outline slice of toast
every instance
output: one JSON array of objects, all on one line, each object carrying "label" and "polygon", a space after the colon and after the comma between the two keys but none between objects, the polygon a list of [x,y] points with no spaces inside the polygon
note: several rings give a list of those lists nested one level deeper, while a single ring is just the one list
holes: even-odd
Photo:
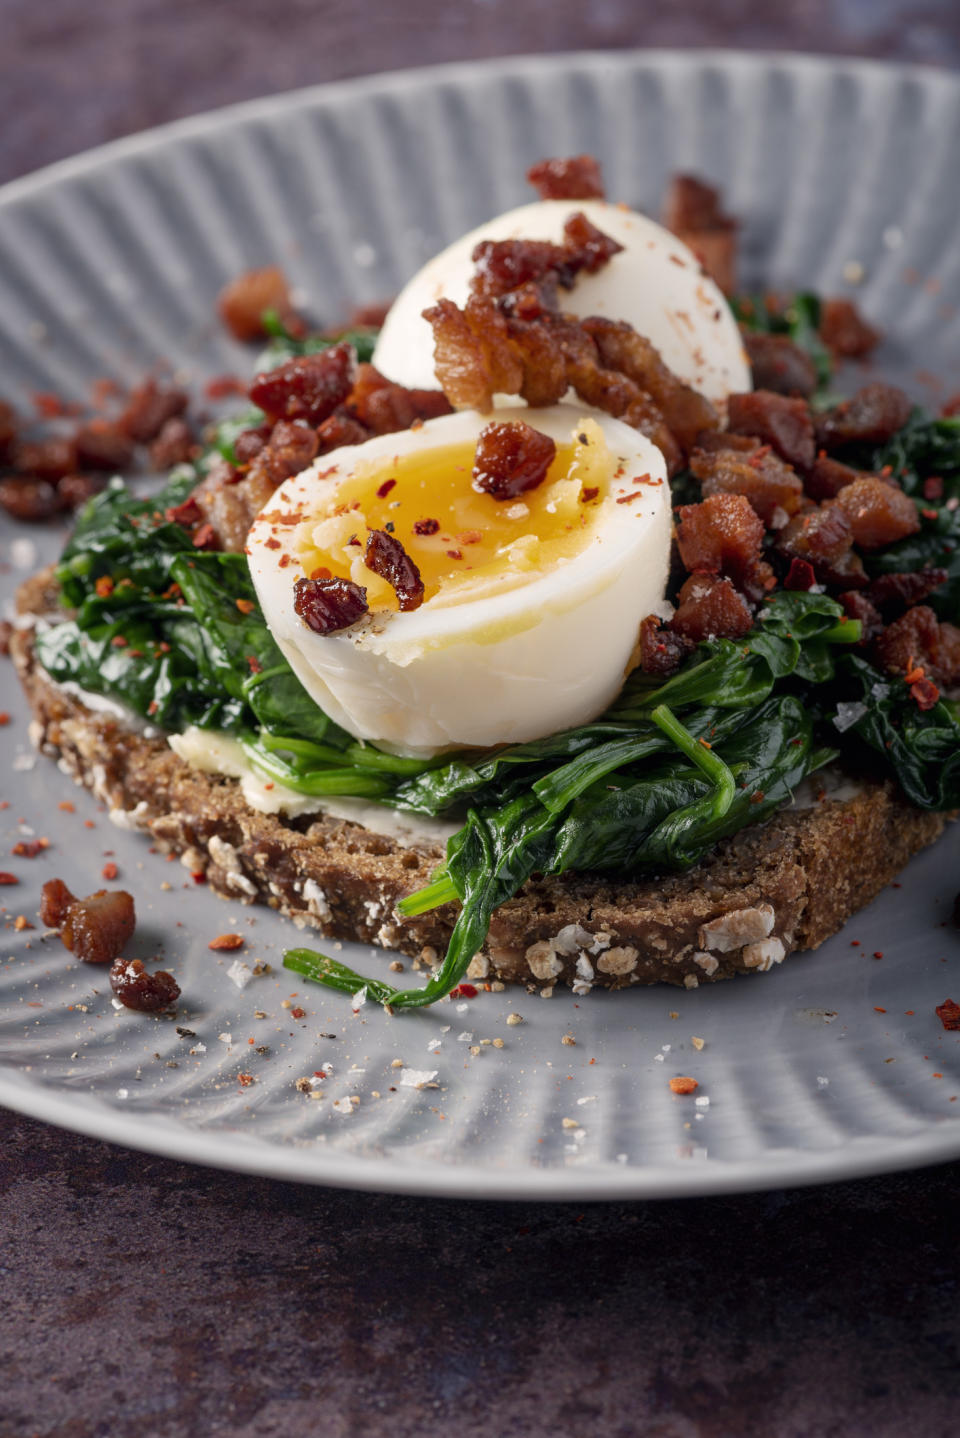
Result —
[{"label": "slice of toast", "polygon": [[[891,881],[914,853],[938,839],[948,816],[919,810],[905,801],[891,783],[860,779],[820,798],[814,775],[808,798],[718,844],[712,854],[686,873],[639,879],[571,874],[532,882],[494,914],[486,944],[467,972],[471,980],[527,983],[544,989],[565,982],[581,993],[595,985],[617,988],[659,982],[692,987],[740,972],[769,970],[789,953],[817,947]],[[291,820],[255,811],[245,802],[238,781],[192,769],[174,754],[163,736],[147,737],[88,707],[50,680],[35,660],[30,628],[17,630],[10,646],[34,716],[34,744],[107,805],[112,819],[123,828],[142,830],[223,896],[246,903],[262,902],[326,937],[377,944],[414,957],[414,967],[432,965],[444,951],[457,913],[452,903],[413,920],[395,913],[397,900],[428,882],[444,851],[434,842],[392,838],[338,818],[310,815]],[[18,600],[23,615],[48,613],[55,601],[48,571],[23,585]]]}]

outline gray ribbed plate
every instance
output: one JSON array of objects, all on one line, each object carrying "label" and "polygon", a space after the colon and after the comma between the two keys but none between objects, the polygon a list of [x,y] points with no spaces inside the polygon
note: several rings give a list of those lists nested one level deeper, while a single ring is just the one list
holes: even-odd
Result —
[{"label": "gray ribbed plate", "polygon": [[[933,1007],[960,990],[958,934],[946,923],[959,882],[957,833],[917,860],[893,888],[816,955],[791,958],[780,970],[693,992],[660,989],[549,1000],[508,992],[392,1019],[273,974],[238,990],[206,940],[235,923],[249,940],[243,957],[273,960],[294,931],[268,912],[224,905],[109,820],[48,761],[31,759],[24,706],[5,667],[3,705],[14,718],[4,730],[3,853],[31,829],[52,839],[44,857],[2,859],[23,881],[3,891],[9,918],[0,960],[0,1102],[68,1127],[179,1158],[307,1181],[440,1194],[590,1198],[708,1193],[864,1174],[957,1156],[960,1143],[960,1034],[943,1032]],[[880,364],[914,385],[958,389],[960,81],[938,73],[850,62],[685,52],[548,58],[436,69],[327,87],[237,108],[122,142],[8,186],[0,199],[0,359],[3,393],[25,408],[38,389],[82,400],[98,375],[132,378],[164,359],[195,382],[250,362],[212,318],[221,283],[248,266],[279,261],[317,315],[336,322],[354,305],[388,296],[440,244],[526,197],[523,170],[538,157],[589,150],[602,158],[611,194],[655,213],[666,176],[685,168],[720,182],[745,229],[744,281],[842,292],[861,265],[860,303],[889,333]],[[73,964],[57,939],[12,928],[17,913],[35,920],[40,881],[57,873],[82,893],[95,888],[109,850],[140,905],[136,952],[168,960],[186,995],[176,1023],[114,1012],[102,972]],[[4,599],[22,574],[55,552],[60,535],[6,531]],[[295,1092],[294,1079],[332,1063],[321,1101]],[[437,1073],[435,1088],[404,1087],[392,1060]],[[667,1080],[679,1072],[698,1077],[700,1104],[671,1095]],[[295,1021],[281,1004],[296,991],[307,1017]]]}]

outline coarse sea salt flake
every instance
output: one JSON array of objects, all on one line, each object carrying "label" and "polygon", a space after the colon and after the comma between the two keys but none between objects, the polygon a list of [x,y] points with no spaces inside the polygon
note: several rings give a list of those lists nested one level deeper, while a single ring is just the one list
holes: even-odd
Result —
[{"label": "coarse sea salt flake", "polygon": [[710,1105],[710,1098],[705,1095],[699,1096],[694,1100],[696,1108],[707,1109]]},{"label": "coarse sea salt flake", "polygon": [[399,1082],[401,1086],[419,1088],[436,1079],[438,1070],[421,1070],[405,1068],[400,1075]]},{"label": "coarse sea salt flake", "polygon": [[232,1044],[232,1033],[228,1032],[223,1032],[218,1035],[218,1040],[226,1044]]},{"label": "coarse sea salt flake", "polygon": [[860,701],[855,702],[840,702],[837,706],[837,712],[833,719],[833,724],[841,733],[854,726],[867,712],[867,705]]},{"label": "coarse sea salt flake", "polygon": [[253,973],[249,965],[236,959],[227,970],[227,976],[240,990],[244,989],[253,977]]},{"label": "coarse sea salt flake", "polygon": [[348,1115],[353,1113],[355,1105],[352,1104],[349,1097],[342,1097],[334,1101],[332,1106],[335,1111],[342,1115]]},{"label": "coarse sea salt flake", "polygon": [[442,1042],[439,1038],[435,1038],[428,1041],[427,1046],[427,1051],[432,1053],[437,1051],[442,1046]]},{"label": "coarse sea salt flake", "polygon": [[362,988],[353,996],[351,1006],[354,1013],[358,1012],[363,1005],[367,1002],[367,988]]}]

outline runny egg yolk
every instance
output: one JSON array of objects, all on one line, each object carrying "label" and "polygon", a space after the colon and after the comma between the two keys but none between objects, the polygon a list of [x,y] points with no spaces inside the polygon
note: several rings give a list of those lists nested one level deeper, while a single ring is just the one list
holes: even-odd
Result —
[{"label": "runny egg yolk", "polygon": [[[307,576],[350,579],[366,589],[371,612],[397,610],[395,590],[365,565],[364,554],[369,530],[383,530],[395,536],[419,570],[424,584],[424,600],[440,608],[514,588],[578,555],[589,541],[598,507],[608,495],[614,462],[600,426],[592,418],[579,420],[567,444],[560,444],[543,483],[511,499],[501,500],[472,487],[475,447],[471,442],[425,447],[378,464],[359,467],[338,483],[330,498],[298,525],[293,545]],[[322,495],[322,468],[317,477]]]}]

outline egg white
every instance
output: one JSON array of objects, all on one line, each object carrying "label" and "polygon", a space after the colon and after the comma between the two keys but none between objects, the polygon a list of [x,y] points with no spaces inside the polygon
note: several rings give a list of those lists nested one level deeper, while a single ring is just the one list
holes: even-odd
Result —
[{"label": "egg white", "polygon": [[[474,442],[488,417],[465,411],[428,422],[419,429],[384,436],[328,454],[283,484],[254,523],[247,542],[251,572],[267,624],[305,689],[330,717],[356,737],[404,754],[428,755],[450,748],[527,741],[590,721],[612,701],[622,685],[642,617],[657,607],[665,590],[669,560],[671,510],[664,461],[659,451],[638,431],[605,415],[599,421],[620,477],[611,479],[608,495],[596,504],[590,535],[581,552],[547,572],[534,572],[522,586],[446,607],[425,602],[416,611],[371,614],[346,630],[322,636],[312,631],[293,610],[293,584],[304,572],[293,546],[292,529],[269,520],[277,511],[311,515],[328,505],[331,487],[363,468],[424,447]],[[580,413],[572,406],[536,410],[535,426],[561,444],[569,442]],[[498,410],[499,419],[532,418],[528,408]],[[617,498],[639,492],[640,497],[618,505]]]},{"label": "egg white", "polygon": [[469,281],[475,270],[471,255],[479,240],[521,238],[562,242],[564,221],[575,211],[582,211],[592,223],[624,246],[599,272],[579,277],[570,291],[560,291],[561,309],[580,317],[596,315],[627,322],[655,345],[666,365],[680,378],[715,403],[752,388],[750,371],[737,325],[721,291],[705,273],[691,250],[663,227],[644,216],[608,201],[538,201],[498,216],[459,239],[425,265],[405,286],[387,314],[372,361],[387,378],[410,387],[435,388],[433,335],[421,312],[443,296],[463,306],[469,295]]}]

